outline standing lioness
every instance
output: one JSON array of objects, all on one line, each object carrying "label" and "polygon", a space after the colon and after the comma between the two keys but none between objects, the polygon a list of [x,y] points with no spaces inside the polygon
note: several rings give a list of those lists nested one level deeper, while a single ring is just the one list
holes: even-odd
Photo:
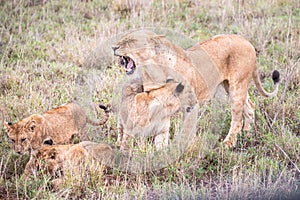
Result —
[{"label": "standing lioness", "polygon": [[[176,81],[181,82],[185,85],[189,85],[196,96],[199,103],[210,99],[214,94],[218,85],[223,84],[230,97],[231,111],[232,117],[230,130],[223,143],[231,147],[236,145],[236,135],[241,131],[243,126],[245,131],[250,129],[250,123],[254,118],[254,105],[248,95],[249,84],[252,78],[256,86],[260,93],[267,97],[275,96],[278,90],[279,72],[275,70],[272,76],[275,86],[274,92],[269,93],[264,90],[260,82],[256,62],[256,53],[254,48],[247,40],[240,36],[236,35],[219,35],[197,44],[190,48],[185,50],[174,44],[164,37],[147,30],[140,30],[136,31],[132,31],[122,36],[113,46],[114,54],[120,58],[120,65],[122,65],[128,75],[133,74],[135,70],[140,68],[144,91],[156,90],[164,86],[163,80],[168,77],[172,77]],[[152,66],[146,68],[143,66]],[[244,118],[244,127],[243,124],[243,116]]]}]

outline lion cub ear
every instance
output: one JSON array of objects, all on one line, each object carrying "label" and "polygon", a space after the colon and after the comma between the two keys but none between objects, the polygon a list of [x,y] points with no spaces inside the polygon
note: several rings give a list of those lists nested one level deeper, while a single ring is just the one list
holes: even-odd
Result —
[{"label": "lion cub ear", "polygon": [[[181,83],[177,84],[179,83],[177,82],[172,78],[168,78],[166,81],[166,85],[167,83],[168,87],[173,88],[175,88],[175,95],[177,95],[181,93],[182,93],[182,92],[184,89],[184,85]],[[174,91],[173,89],[170,90]]]},{"label": "lion cub ear", "polygon": [[163,35],[156,35],[152,37],[155,39],[165,38],[167,36]]},{"label": "lion cub ear", "polygon": [[176,88],[175,90],[175,94],[178,94],[182,92],[184,88],[184,85],[181,83],[179,83]]},{"label": "lion cub ear", "polygon": [[172,77],[168,77],[166,80],[166,83],[175,82],[175,81]]},{"label": "lion cub ear", "polygon": [[8,122],[4,121],[4,128],[5,132],[9,132],[10,129],[11,131],[13,124],[12,122]]}]

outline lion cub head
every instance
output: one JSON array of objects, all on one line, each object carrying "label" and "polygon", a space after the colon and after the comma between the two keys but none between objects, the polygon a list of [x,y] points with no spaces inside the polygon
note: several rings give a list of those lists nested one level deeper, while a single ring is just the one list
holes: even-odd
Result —
[{"label": "lion cub head", "polygon": [[147,92],[143,92],[136,95],[134,100],[134,104],[132,106],[135,108],[130,110],[130,117],[135,121],[137,125],[143,127],[147,125],[153,121],[151,120],[158,119],[162,119],[173,114],[179,110],[181,106],[179,95],[183,90],[184,86],[180,83],[175,82],[173,79],[167,80],[166,85],[158,89]]},{"label": "lion cub head", "polygon": [[[169,125],[168,121],[171,116],[175,113],[180,110],[181,104],[180,97],[185,87],[180,83],[176,82],[172,79],[166,82],[165,86],[155,90],[149,92],[145,92],[137,93],[133,98],[129,98],[126,102],[123,109],[121,107],[121,112],[120,117],[123,118],[119,121],[123,123],[119,125],[124,132],[129,135],[134,137],[137,136],[143,136],[147,137],[156,135],[162,133],[160,132],[168,129]],[[120,133],[120,136],[124,133]]]},{"label": "lion cub head", "polygon": [[[75,171],[78,173],[83,170],[97,170],[100,165],[104,165],[108,164],[111,160],[113,155],[113,151],[111,147],[107,144],[101,143],[100,144],[88,141],[84,141],[77,144],[45,146],[39,149],[36,155],[29,162],[26,167],[25,172],[27,176],[41,172],[45,173],[54,179],[61,178],[67,173]],[[86,165],[90,166],[86,169],[85,169]]]},{"label": "lion cub head", "polygon": [[16,123],[15,124],[7,122],[4,123],[4,128],[6,131],[10,140],[10,142],[13,146],[15,152],[19,154],[23,154],[29,151],[31,151],[31,149],[35,149],[36,145],[40,145],[43,141],[43,137],[36,137],[36,133],[39,132],[43,131],[44,124],[45,120],[43,116],[36,114],[35,114],[23,119]]},{"label": "lion cub head", "polygon": [[73,145],[54,145],[52,146],[45,146],[38,150],[37,154],[33,160],[29,161],[28,167],[25,169],[25,173],[30,174],[31,174],[31,172],[37,173],[38,171],[42,171],[47,174],[53,177],[58,178],[62,176],[63,174],[63,164],[66,159],[66,154],[72,146]]}]

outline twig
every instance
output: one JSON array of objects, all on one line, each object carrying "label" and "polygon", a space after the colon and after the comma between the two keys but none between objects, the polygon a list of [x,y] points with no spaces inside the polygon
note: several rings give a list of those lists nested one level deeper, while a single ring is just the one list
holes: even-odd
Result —
[{"label": "twig", "polygon": [[276,147],[280,149],[280,150],[284,155],[294,166],[299,173],[300,173],[300,170],[297,166],[290,158],[284,150],[278,145],[276,144],[278,143],[275,143]]},{"label": "twig", "polygon": [[272,120],[269,116],[267,112],[264,110],[263,111],[264,115],[267,122],[268,127],[271,129],[272,129],[273,125],[274,120],[273,122]]}]

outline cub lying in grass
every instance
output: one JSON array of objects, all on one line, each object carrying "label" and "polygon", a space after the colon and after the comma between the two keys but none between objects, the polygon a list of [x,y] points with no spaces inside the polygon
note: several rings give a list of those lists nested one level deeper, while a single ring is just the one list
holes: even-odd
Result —
[{"label": "cub lying in grass", "polygon": [[100,144],[88,141],[84,141],[77,144],[61,145],[44,146],[39,150],[34,158],[30,160],[26,166],[24,173],[26,177],[35,176],[41,172],[42,172],[50,176],[55,186],[57,186],[61,184],[65,175],[77,176],[87,172],[102,172],[105,166],[109,165],[113,160],[114,152],[110,145],[102,143]]},{"label": "cub lying in grass", "polygon": [[28,117],[21,120],[15,124],[6,122],[4,124],[7,133],[16,153],[21,154],[25,154],[26,152],[33,153],[44,145],[63,144],[73,143],[74,138],[78,137],[81,138],[86,138],[85,127],[87,123],[96,126],[105,124],[109,117],[109,109],[102,105],[99,107],[105,110],[105,115],[101,121],[96,122],[88,118],[85,113],[84,109],[75,103],[68,103],[55,108],[50,110],[41,115],[39,114],[34,114]]}]

